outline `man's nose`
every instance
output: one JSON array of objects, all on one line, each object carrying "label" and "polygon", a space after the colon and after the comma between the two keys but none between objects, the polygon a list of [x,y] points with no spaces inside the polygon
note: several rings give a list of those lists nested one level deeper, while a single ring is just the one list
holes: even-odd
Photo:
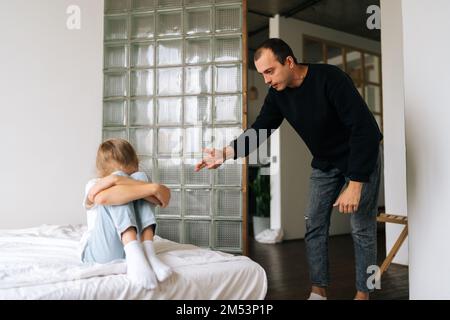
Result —
[{"label": "man's nose", "polygon": [[270,85],[271,81],[270,77],[264,76],[264,80],[266,85]]}]

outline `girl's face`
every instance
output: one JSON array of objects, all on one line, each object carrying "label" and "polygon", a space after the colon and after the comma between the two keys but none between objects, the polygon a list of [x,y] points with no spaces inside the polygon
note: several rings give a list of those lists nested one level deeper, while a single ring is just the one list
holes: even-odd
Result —
[{"label": "girl's face", "polygon": [[138,168],[132,167],[128,167],[130,168],[125,168],[119,169],[129,175],[133,174],[133,173],[138,171]]},{"label": "girl's face", "polygon": [[127,166],[114,161],[111,161],[106,169],[105,172],[103,172],[99,171],[98,174],[100,177],[104,177],[109,175],[116,171],[122,171],[129,175],[139,170],[134,166]]},{"label": "girl's face", "polygon": [[97,152],[96,164],[98,176],[103,177],[107,176],[116,171],[123,171],[124,173],[131,174],[138,171],[139,164],[139,160],[133,147],[130,143],[122,139],[110,139],[101,144]]}]

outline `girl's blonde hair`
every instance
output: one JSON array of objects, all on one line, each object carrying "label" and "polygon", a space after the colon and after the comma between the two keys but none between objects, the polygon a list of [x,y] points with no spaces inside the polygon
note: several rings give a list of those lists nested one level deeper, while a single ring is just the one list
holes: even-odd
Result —
[{"label": "girl's blonde hair", "polygon": [[133,146],[127,141],[123,139],[110,139],[103,142],[98,148],[96,160],[96,168],[100,177],[104,177],[117,170],[121,170],[130,174],[138,170],[139,164],[139,160]]}]

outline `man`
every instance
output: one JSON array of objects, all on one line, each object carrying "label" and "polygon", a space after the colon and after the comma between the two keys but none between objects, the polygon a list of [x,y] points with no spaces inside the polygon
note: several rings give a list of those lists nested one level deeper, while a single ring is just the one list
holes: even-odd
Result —
[{"label": "man", "polygon": [[[285,118],[304,141],[313,156],[310,184],[310,199],[305,213],[306,225],[305,242],[312,286],[310,299],[326,299],[326,289],[329,284],[328,257],[328,232],[332,208],[337,206],[341,213],[351,214],[352,235],[354,243],[356,271],[356,292],[355,299],[368,299],[370,290],[367,284],[368,277],[372,275],[370,266],[376,265],[376,226],[377,204],[380,174],[380,157],[379,148],[382,135],[373,116],[348,75],[335,66],[323,64],[306,64],[298,63],[290,47],[280,39],[267,39],[257,50],[254,57],[256,68],[270,87],[261,111],[253,125],[244,133],[222,150],[205,149],[206,156],[196,166],[197,171],[204,167],[214,169],[218,167],[227,159],[245,157],[264,141],[265,137],[260,129],[277,129]],[[249,144],[248,133],[252,130],[256,131],[257,144]]]}]

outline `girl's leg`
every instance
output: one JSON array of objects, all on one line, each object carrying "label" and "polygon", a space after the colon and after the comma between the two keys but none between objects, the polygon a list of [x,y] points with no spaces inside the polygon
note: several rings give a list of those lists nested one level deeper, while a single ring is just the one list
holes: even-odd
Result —
[{"label": "girl's leg", "polygon": [[[157,279],[162,282],[168,278],[172,273],[172,269],[161,261],[157,256],[154,248],[153,239],[156,226],[156,221],[154,211],[155,206],[144,200],[141,199],[133,202],[134,204],[139,232],[148,261],[152,267],[156,274]],[[132,179],[148,182],[148,179],[146,174],[142,172],[136,172],[131,175]]]},{"label": "girl's leg", "polygon": [[141,235],[142,239],[142,243],[148,260],[156,274],[157,279],[161,282],[165,281],[172,273],[172,269],[167,265],[162,262],[157,256],[154,247],[153,239],[154,235],[154,231],[153,225],[144,229]]},{"label": "girl's leg", "polygon": [[134,204],[129,202],[128,204],[113,206],[98,206],[97,209],[98,214],[95,228],[89,240],[85,253],[85,257],[87,261],[105,263],[115,259],[121,259],[126,258],[127,266],[127,274],[130,279],[137,284],[147,289],[154,289],[157,285],[156,277],[147,260],[141,243],[137,239],[137,226],[135,217]]},{"label": "girl's leg", "polygon": [[83,261],[93,263],[107,263],[114,260],[125,258],[124,245],[112,219],[106,207],[102,206],[97,206],[97,215],[94,227],[88,241],[84,252],[83,253]]},{"label": "girl's leg", "polygon": [[[142,231],[148,227],[153,225],[153,233],[155,224],[156,226],[155,211],[155,205],[151,204],[145,200],[140,199],[135,201],[134,202],[136,215],[136,219],[140,237],[142,235]],[[130,178],[140,181],[146,182],[150,182],[147,176],[144,172],[136,172],[132,174],[131,173]]]}]

